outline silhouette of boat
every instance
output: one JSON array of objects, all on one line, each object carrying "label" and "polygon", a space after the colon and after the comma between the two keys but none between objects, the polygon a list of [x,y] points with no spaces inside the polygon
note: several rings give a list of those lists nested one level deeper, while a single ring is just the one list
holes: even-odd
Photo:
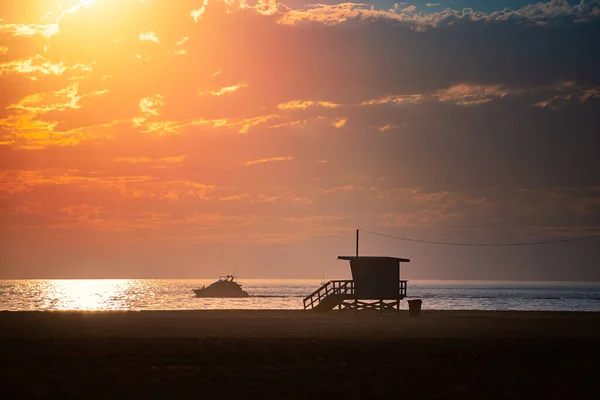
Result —
[{"label": "silhouette of boat", "polygon": [[242,285],[235,281],[235,276],[231,275],[226,275],[224,276],[220,276],[219,279],[208,286],[197,289],[193,289],[197,297],[212,298],[220,298],[243,297],[249,297],[249,295],[246,291],[242,290]]}]

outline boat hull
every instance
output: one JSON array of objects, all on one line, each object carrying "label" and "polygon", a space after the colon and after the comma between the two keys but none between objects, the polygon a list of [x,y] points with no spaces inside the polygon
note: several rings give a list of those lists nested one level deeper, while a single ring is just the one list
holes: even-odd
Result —
[{"label": "boat hull", "polygon": [[207,289],[195,289],[194,292],[196,297],[203,298],[240,298],[249,297],[249,295],[246,291],[227,293],[217,293],[210,291],[205,290]]}]

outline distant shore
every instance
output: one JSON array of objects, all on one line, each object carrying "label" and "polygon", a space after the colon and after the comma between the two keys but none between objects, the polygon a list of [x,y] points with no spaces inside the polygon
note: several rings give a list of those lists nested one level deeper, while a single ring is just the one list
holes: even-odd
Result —
[{"label": "distant shore", "polygon": [[424,311],[420,317],[410,317],[404,309],[400,315],[339,313],[319,314],[303,311],[224,311],[14,312],[0,312],[0,373],[4,378],[3,393],[21,398],[67,398],[84,396],[94,398],[251,398],[304,399],[313,397],[355,399],[378,398],[492,398],[531,399],[586,398],[600,388],[595,372],[600,352],[600,312]]}]

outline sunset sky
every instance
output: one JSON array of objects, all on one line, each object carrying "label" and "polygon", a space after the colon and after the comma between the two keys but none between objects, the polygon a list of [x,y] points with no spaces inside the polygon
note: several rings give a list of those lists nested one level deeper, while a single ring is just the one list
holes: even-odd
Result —
[{"label": "sunset sky", "polygon": [[[291,0],[274,1],[214,0],[9,0],[0,4],[0,278],[209,278],[232,272],[243,278],[336,278],[348,275],[347,262],[335,260],[338,255],[353,255],[355,229],[425,240],[467,243],[505,243],[563,239],[600,234],[600,1],[530,3],[518,0],[365,1],[361,4]],[[362,232],[360,253],[411,258],[401,272],[408,279],[489,279],[600,280],[600,240],[517,248],[444,247],[399,241]]]}]

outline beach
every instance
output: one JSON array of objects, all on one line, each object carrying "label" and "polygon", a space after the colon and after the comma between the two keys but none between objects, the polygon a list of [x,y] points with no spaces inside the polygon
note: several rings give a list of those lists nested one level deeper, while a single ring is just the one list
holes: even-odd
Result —
[{"label": "beach", "polygon": [[420,317],[410,317],[405,309],[398,317],[394,314],[315,313],[300,311],[235,311],[48,312],[0,312],[0,372],[4,382],[2,392],[22,398],[92,397],[161,398],[207,397],[214,398],[420,398],[583,398],[599,390],[600,385],[594,373],[600,352],[600,313],[452,311],[423,311]]}]

